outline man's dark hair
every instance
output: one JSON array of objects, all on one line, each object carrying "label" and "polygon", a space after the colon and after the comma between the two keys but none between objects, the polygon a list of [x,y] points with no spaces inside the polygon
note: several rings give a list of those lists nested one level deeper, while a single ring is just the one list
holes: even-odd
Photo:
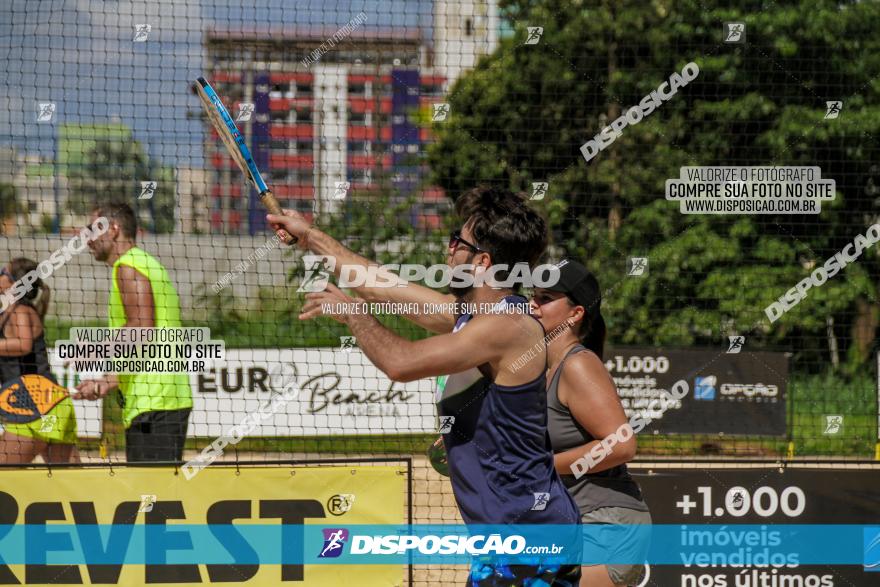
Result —
[{"label": "man's dark hair", "polygon": [[136,236],[137,230],[137,218],[132,208],[127,203],[113,202],[112,203],[102,204],[95,208],[95,213],[99,216],[103,216],[112,222],[118,224],[123,235],[128,238],[133,240]]},{"label": "man's dark hair", "polygon": [[[507,264],[510,268],[517,263],[525,262],[534,267],[546,248],[548,240],[546,221],[528,205],[525,196],[502,188],[481,185],[462,194],[455,203],[455,211],[464,224],[469,224],[476,245],[490,253],[493,264]],[[499,277],[505,280],[507,272],[499,272]]]}]

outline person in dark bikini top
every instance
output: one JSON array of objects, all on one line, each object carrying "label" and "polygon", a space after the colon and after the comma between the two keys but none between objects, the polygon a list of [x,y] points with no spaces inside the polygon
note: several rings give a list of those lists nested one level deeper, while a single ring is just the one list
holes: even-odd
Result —
[{"label": "person in dark bikini top", "polygon": [[[43,320],[49,303],[50,289],[38,277],[24,296],[9,305],[0,314],[0,383],[6,383],[25,375],[40,375],[57,384],[50,368],[44,335]],[[25,464],[32,462],[39,454],[45,462],[80,462],[76,444],[76,420],[72,400],[66,396],[39,419],[28,423],[10,423],[0,421],[4,430],[0,438],[0,463]],[[0,294],[6,293],[27,274],[37,270],[37,263],[27,258],[15,258],[0,271]]]}]

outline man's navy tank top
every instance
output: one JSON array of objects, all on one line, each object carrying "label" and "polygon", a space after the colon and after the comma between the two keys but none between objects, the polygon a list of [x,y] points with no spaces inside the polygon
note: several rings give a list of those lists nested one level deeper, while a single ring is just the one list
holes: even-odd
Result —
[{"label": "man's navy tank top", "polygon": [[[581,522],[578,510],[555,470],[552,451],[547,430],[547,409],[546,378],[544,372],[532,382],[516,387],[500,386],[489,380],[476,367],[463,372],[438,378],[438,408],[454,494],[463,520],[468,524],[569,524]],[[506,296],[495,308],[496,312],[520,311],[528,314],[528,301],[520,296]],[[464,314],[457,321],[453,333],[464,327],[473,315]]]}]

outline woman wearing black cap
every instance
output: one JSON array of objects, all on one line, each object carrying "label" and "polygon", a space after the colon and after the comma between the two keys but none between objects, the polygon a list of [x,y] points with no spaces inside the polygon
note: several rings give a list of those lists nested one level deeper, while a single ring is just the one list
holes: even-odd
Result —
[{"label": "woman wearing black cap", "polygon": [[[582,264],[572,260],[559,262],[560,278],[556,285],[535,291],[531,304],[532,314],[541,321],[547,333],[548,364],[548,429],[555,456],[555,468],[578,505],[584,524],[651,525],[651,518],[638,486],[629,474],[625,464],[636,455],[636,441],[621,404],[615,385],[602,360],[606,328],[600,311],[601,294],[597,280]],[[640,564],[608,564],[583,567],[581,586],[601,587],[638,585],[643,578],[644,566]],[[623,532],[606,541],[625,544],[596,544],[598,548],[611,555],[611,560],[633,560],[633,553],[644,552],[647,532]],[[614,439],[602,445],[604,439]]]}]

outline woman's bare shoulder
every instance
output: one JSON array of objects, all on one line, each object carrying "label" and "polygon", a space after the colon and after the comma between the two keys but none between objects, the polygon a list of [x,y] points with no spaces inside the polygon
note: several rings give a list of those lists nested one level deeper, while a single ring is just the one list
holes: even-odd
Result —
[{"label": "woman's bare shoulder", "polygon": [[613,381],[601,359],[591,351],[587,350],[569,356],[562,366],[560,400],[566,403],[563,397],[567,398],[574,394],[593,393],[607,391],[611,392],[616,396],[616,392]]}]

